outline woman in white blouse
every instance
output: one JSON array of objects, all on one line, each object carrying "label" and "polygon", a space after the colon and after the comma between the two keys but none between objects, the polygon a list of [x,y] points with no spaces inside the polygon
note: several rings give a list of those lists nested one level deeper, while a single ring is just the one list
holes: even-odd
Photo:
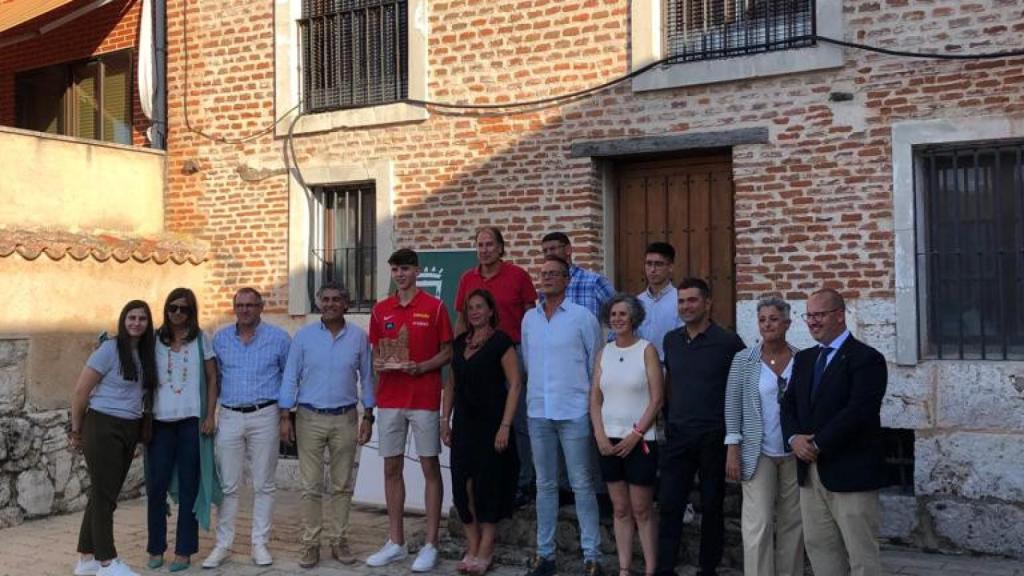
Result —
[{"label": "woman in white blouse", "polygon": [[197,301],[193,292],[186,288],[175,288],[167,297],[164,308],[164,323],[157,332],[156,359],[159,382],[154,399],[152,437],[147,449],[146,465],[149,569],[157,569],[163,565],[163,555],[167,548],[167,496],[169,491],[178,499],[178,508],[174,559],[168,570],[174,572],[188,569],[191,555],[198,551],[198,528],[200,524],[208,531],[211,504],[219,499],[219,488],[214,469],[212,437],[215,427],[215,407],[218,394],[216,361],[212,345],[199,327]]},{"label": "woman in white blouse", "polygon": [[632,295],[621,293],[615,295],[602,306],[600,319],[615,335],[614,341],[607,344],[597,356],[590,399],[590,416],[598,449],[601,455],[601,470],[613,507],[614,532],[619,564],[619,576],[629,576],[632,558],[634,530],[638,532],[645,563],[645,575],[655,572],[657,523],[652,512],[653,491],[657,473],[657,446],[654,427],[655,419],[663,403],[663,376],[657,348],[635,334],[644,319],[645,311],[638,299]]},{"label": "woman in white blouse", "polygon": [[727,457],[726,476],[731,481],[742,481],[742,511],[741,522],[744,553],[744,576],[798,576],[803,574],[803,543],[796,460],[782,435],[780,419],[780,402],[789,382],[796,349],[785,340],[791,322],[789,304],[780,298],[772,296],[761,299],[757,304],[758,323],[762,342],[735,355],[728,378],[725,403]]}]

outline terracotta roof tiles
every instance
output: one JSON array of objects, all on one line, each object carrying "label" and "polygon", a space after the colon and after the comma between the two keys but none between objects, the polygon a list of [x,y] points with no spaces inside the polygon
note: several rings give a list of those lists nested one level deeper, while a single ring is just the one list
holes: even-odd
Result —
[{"label": "terracotta roof tiles", "polygon": [[72,233],[67,231],[47,230],[0,229],[0,257],[10,257],[16,253],[26,260],[35,260],[44,254],[51,260],[57,261],[69,256],[77,262],[90,258],[103,263],[111,259],[122,264],[130,260],[142,263],[151,261],[161,265],[169,261],[179,265],[187,263],[197,265],[208,259],[208,248],[187,238],[171,235],[162,235],[155,237],[124,237],[105,234]]}]

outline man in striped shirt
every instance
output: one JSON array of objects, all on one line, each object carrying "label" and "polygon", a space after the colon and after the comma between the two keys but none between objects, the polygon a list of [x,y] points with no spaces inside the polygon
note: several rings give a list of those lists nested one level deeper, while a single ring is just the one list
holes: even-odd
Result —
[{"label": "man in striped shirt", "polygon": [[282,329],[260,320],[264,304],[261,294],[254,288],[244,287],[235,294],[233,304],[237,322],[218,331],[213,340],[219,369],[219,395],[218,428],[215,442],[218,470],[223,492],[223,500],[218,507],[217,544],[203,563],[203,568],[216,568],[229,557],[235,534],[235,521],[238,509],[238,489],[241,484],[244,466],[251,470],[254,496],[251,557],[254,563],[261,566],[272,565],[272,558],[267,548],[270,533],[279,442],[279,419],[277,402],[290,345],[289,335]]}]

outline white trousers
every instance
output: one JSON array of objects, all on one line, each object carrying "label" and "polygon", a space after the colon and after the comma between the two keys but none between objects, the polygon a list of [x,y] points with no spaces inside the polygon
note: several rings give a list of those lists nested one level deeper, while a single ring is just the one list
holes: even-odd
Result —
[{"label": "white trousers", "polygon": [[275,477],[279,448],[279,409],[276,403],[253,412],[243,413],[221,407],[218,412],[218,427],[216,435],[216,459],[224,498],[218,508],[217,529],[217,546],[231,549],[235,535],[235,524],[239,503],[238,490],[242,482],[244,470],[247,464],[251,474],[254,489],[253,522],[251,537],[252,545],[265,545],[269,541],[274,495],[276,488]]}]

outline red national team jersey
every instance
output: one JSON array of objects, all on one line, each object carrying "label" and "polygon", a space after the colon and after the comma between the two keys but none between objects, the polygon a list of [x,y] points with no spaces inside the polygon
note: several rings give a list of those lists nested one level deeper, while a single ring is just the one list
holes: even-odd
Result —
[{"label": "red national team jersey", "polygon": [[[377,303],[373,308],[369,326],[369,338],[372,345],[376,347],[381,339],[397,339],[403,327],[407,330],[410,361],[423,362],[435,356],[440,350],[443,343],[451,342],[453,338],[449,316],[443,301],[419,290],[406,306],[399,305],[399,296],[395,295]],[[376,402],[379,408],[439,410],[441,397],[442,379],[440,369],[414,376],[399,371],[386,371],[379,374]]]}]

